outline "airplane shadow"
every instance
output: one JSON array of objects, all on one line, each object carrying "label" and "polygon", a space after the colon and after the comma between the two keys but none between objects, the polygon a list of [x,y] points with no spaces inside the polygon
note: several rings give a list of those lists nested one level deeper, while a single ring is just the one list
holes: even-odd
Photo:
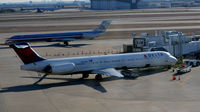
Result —
[{"label": "airplane shadow", "polygon": [[[80,85],[84,85],[94,89],[102,93],[106,93],[107,92],[106,88],[103,87],[101,83],[103,82],[119,80],[137,80],[137,78],[127,78],[109,77],[104,77],[103,80],[99,81],[98,81],[95,79],[85,79],[77,78],[79,79],[67,78],[62,78],[48,77],[43,78],[46,79],[62,81],[62,82],[51,83],[39,84],[31,84],[15,86],[3,88],[1,88],[0,93],[17,92],[33,91],[36,90],[42,90],[55,87],[70,86]],[[156,70],[148,69],[146,70],[144,70],[140,71],[140,77],[152,75],[156,75],[155,74],[167,71],[167,69],[160,69]],[[25,76],[21,78],[27,78],[40,79],[41,77],[37,76],[39,77],[27,76]]]},{"label": "airplane shadow", "polygon": [[158,68],[160,69],[154,68],[151,69],[145,69],[141,71],[140,72],[140,76],[144,76],[155,75],[158,73],[164,72],[169,70],[168,69]]},{"label": "airplane shadow", "polygon": [[[0,93],[15,92],[23,92],[27,91],[42,90],[54,87],[70,86],[79,85],[84,85],[92,88],[102,93],[106,93],[107,91],[101,84],[101,82],[111,81],[115,80],[119,80],[122,78],[112,77],[107,77],[103,78],[103,80],[102,81],[98,81],[95,79],[82,79],[78,78],[80,79],[64,78],[59,78],[47,77],[43,79],[60,80],[65,81],[63,82],[52,83],[44,84],[32,84],[22,85],[10,87],[2,88],[2,90],[0,90]],[[42,77],[21,77],[24,78],[32,78],[39,79]]]},{"label": "airplane shadow", "polygon": [[0,49],[9,49],[11,47],[0,47]]},{"label": "airplane shadow", "polygon": [[175,72],[174,75],[176,76],[180,76],[187,75],[188,71],[187,73],[179,73]]},{"label": "airplane shadow", "polygon": [[[71,44],[67,46],[63,44],[57,43],[53,43],[55,44],[43,45],[31,45],[32,48],[38,48],[42,47],[40,48],[45,47],[57,47],[70,48],[76,48],[84,46],[90,45],[92,44]],[[8,49],[11,47],[7,46],[3,47],[5,46],[1,47],[0,45],[0,49]]]},{"label": "airplane shadow", "polygon": [[35,45],[31,45],[32,48],[45,47],[60,47],[67,48],[71,48],[76,47],[74,48],[79,47],[80,47],[88,45],[91,45],[89,44],[71,44],[67,46],[63,44],[57,43],[53,43],[55,44],[43,45],[37,45],[39,46]]},{"label": "airplane shadow", "polygon": [[0,45],[0,49],[8,49],[11,48],[7,45],[1,43]]}]

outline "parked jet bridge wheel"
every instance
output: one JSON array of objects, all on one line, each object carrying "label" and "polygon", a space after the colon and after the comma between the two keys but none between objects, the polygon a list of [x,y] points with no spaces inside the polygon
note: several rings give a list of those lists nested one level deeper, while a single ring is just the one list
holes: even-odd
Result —
[{"label": "parked jet bridge wheel", "polygon": [[199,66],[200,64],[198,61],[196,64],[196,66]]},{"label": "parked jet bridge wheel", "polygon": [[190,66],[194,67],[194,63],[192,62],[190,62]]}]

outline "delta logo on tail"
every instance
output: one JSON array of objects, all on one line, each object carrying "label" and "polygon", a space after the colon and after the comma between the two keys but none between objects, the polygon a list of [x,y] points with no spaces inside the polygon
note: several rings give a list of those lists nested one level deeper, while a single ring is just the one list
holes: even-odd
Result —
[{"label": "delta logo on tail", "polygon": [[[35,52],[34,51],[29,45],[28,43],[20,43],[16,44],[15,45],[13,44],[9,46],[12,48],[13,48],[25,65],[26,64],[27,64],[39,61],[45,60],[46,59],[42,58]],[[21,45],[18,45],[19,44]]]}]

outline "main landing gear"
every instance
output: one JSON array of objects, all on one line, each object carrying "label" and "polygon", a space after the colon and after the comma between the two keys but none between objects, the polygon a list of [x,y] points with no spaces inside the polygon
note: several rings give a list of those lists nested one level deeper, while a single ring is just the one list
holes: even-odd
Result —
[{"label": "main landing gear", "polygon": [[171,69],[171,66],[166,67],[169,69]]},{"label": "main landing gear", "polygon": [[102,80],[102,75],[101,74],[97,74],[95,77],[96,80]]},{"label": "main landing gear", "polygon": [[83,80],[84,78],[88,78],[89,76],[89,74],[87,73],[83,73],[82,76]]},{"label": "main landing gear", "polygon": [[64,43],[67,47],[69,44],[69,42],[68,41],[64,41]]},{"label": "main landing gear", "polygon": [[[102,80],[102,75],[101,74],[97,74],[95,77],[96,80]],[[83,73],[82,75],[82,79],[88,78],[89,76],[89,74],[87,73]]]}]

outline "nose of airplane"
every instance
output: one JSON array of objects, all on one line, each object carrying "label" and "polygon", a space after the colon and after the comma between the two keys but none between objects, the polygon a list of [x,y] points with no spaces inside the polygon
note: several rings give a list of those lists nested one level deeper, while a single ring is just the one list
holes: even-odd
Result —
[{"label": "nose of airplane", "polygon": [[177,63],[178,60],[174,57],[171,57],[171,63],[173,64]]}]

